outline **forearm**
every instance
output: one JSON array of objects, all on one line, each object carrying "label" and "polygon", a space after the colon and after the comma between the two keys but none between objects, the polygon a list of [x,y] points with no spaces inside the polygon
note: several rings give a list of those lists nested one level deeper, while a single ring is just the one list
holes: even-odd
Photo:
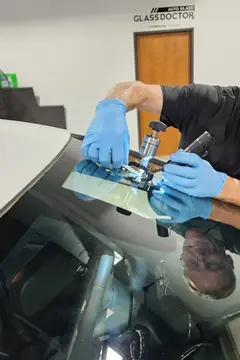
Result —
[{"label": "forearm", "polygon": [[161,113],[163,104],[163,96],[161,87],[158,85],[147,85],[139,81],[134,81],[130,82],[125,82],[116,84],[107,94],[106,97],[108,99],[117,99],[122,100],[125,104],[128,112],[135,109],[143,110],[159,114]]},{"label": "forearm", "polygon": [[228,176],[222,190],[215,198],[222,201],[233,204],[239,206],[240,206],[240,181],[236,179],[232,178]]},{"label": "forearm", "polygon": [[240,224],[239,220],[240,216],[240,208],[237,206],[226,203],[223,202],[218,200],[212,199],[211,201],[212,205],[212,209],[210,214],[208,218],[209,220],[213,220],[219,222],[233,226],[239,229],[240,229]]}]

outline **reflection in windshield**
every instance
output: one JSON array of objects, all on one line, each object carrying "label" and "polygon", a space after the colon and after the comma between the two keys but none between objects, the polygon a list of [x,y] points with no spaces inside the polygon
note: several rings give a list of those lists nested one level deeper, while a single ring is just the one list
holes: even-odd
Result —
[{"label": "reflection in windshield", "polygon": [[148,192],[142,189],[128,181],[129,177],[127,176],[123,176],[124,170],[115,171],[106,169],[88,160],[83,160],[76,165],[74,171],[70,173],[67,179],[63,185],[63,187],[72,191],[82,201],[100,200],[115,206],[119,209],[123,209],[130,214],[133,213],[146,218],[155,219],[163,219],[168,220],[170,219],[168,215],[157,214],[150,205],[149,201]]},{"label": "reflection in windshield", "polygon": [[79,162],[78,162],[75,167],[75,171],[81,174],[83,174],[103,179],[117,183],[121,181],[122,177],[123,176],[119,175],[119,171],[117,170],[108,171],[107,169],[101,166],[100,166],[93,162],[88,160],[83,160]]},{"label": "reflection in windshield", "polygon": [[182,252],[180,260],[182,264],[184,278],[188,285],[191,291],[200,295],[217,300],[227,298],[234,292],[236,285],[236,279],[234,271],[234,265],[232,257],[226,253],[226,249],[223,242],[216,239],[211,235],[199,229],[189,227],[186,231],[184,227],[177,225],[173,227],[175,231],[182,233],[184,240],[182,247]]},{"label": "reflection in windshield", "polygon": [[[239,295],[238,291],[226,301],[207,301],[205,296],[217,299],[228,297],[235,289],[233,260],[238,274],[236,255],[230,256],[225,251],[231,247],[235,249],[239,236],[232,236],[236,241],[228,246],[213,233],[205,229],[209,221],[198,219],[186,224],[178,224],[202,213],[194,211],[194,203],[202,211],[208,203],[182,197],[172,209],[177,209],[176,216],[166,223],[153,211],[153,221],[146,216],[146,210],[149,206],[148,197],[143,198],[145,209],[142,218],[133,213],[141,208],[141,204],[136,200],[131,209],[133,214],[128,217],[119,215],[113,202],[127,200],[124,195],[129,194],[134,199],[147,192],[130,186],[122,174],[110,172],[94,163],[83,161],[74,166],[78,160],[78,155],[72,160],[68,153],[49,173],[10,210],[0,222],[2,238],[8,240],[1,242],[1,268],[5,277],[0,285],[6,285],[6,309],[1,301],[0,323],[3,319],[4,339],[0,351],[11,348],[17,359],[30,359],[34,349],[37,358],[44,360],[107,359],[115,353],[124,359],[134,358],[143,360],[178,359],[191,358],[195,349],[202,349],[200,356],[208,359],[221,358],[222,352],[217,338],[211,338],[211,330],[226,316],[239,310]],[[79,154],[78,142],[70,153]],[[122,193],[119,186],[132,191]],[[239,223],[239,214],[235,213],[235,223]],[[225,221],[233,220],[232,213]],[[156,219],[163,230],[156,226]],[[223,239],[231,238],[224,235]]]},{"label": "reflection in windshield", "polygon": [[159,191],[154,192],[154,197],[151,202],[151,206],[157,214],[162,215],[169,216],[171,220],[170,223],[183,223],[191,219],[200,217],[206,219],[209,215],[211,211],[211,200],[207,198],[199,198],[188,195],[176,190],[175,190],[168,186],[161,184]]},{"label": "reflection in windshield", "polygon": [[[126,181],[127,177],[122,170],[112,170],[106,169],[88,160],[83,160],[76,165],[74,171],[65,183],[63,187],[73,190],[75,194],[80,200],[87,201],[92,201],[96,199],[102,200],[142,216],[149,217],[149,209],[153,208],[150,216],[157,219],[158,232],[163,223],[184,223],[191,219],[199,217],[204,217],[203,214],[209,213],[209,199],[197,198],[183,194],[175,190],[170,189],[163,185],[161,189],[158,208],[149,205],[149,199],[145,191],[129,185]],[[233,262],[231,256],[225,253],[225,249],[222,243],[218,243],[211,237],[197,230],[188,229],[185,234],[181,260],[184,278],[188,285],[191,291],[213,299],[222,299],[229,296],[234,292],[236,284]],[[141,201],[142,199],[139,194],[145,195],[145,202]],[[144,258],[140,261],[144,264]]]}]

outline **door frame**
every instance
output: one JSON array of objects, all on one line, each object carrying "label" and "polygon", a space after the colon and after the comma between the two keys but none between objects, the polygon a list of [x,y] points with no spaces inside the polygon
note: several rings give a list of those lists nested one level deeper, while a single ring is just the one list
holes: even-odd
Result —
[{"label": "door frame", "polygon": [[[134,58],[135,78],[136,82],[138,79],[138,70],[137,51],[137,36],[142,35],[160,34],[167,33],[173,33],[186,32],[190,33],[190,48],[191,46],[190,53],[190,83],[193,83],[194,79],[194,27],[189,27],[191,28],[175,29],[160,30],[146,31],[138,31],[133,33],[134,47]],[[137,120],[138,142],[138,146],[139,148],[141,142],[140,135],[140,112],[141,111],[137,110]]]}]

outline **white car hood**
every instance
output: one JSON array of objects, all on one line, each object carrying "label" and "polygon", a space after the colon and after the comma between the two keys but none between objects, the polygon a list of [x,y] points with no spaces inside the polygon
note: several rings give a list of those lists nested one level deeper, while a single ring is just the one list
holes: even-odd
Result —
[{"label": "white car hood", "polygon": [[1,169],[0,192],[0,216],[2,216],[23,194],[26,191],[50,168],[64,150],[69,141],[71,136],[66,130],[40,125],[21,122],[8,120],[0,120],[0,161]]}]

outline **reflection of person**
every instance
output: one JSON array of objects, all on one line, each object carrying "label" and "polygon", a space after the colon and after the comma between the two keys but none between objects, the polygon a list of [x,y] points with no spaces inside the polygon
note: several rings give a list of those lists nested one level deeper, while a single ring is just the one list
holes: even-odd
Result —
[{"label": "reflection of person", "polygon": [[[226,249],[239,254],[240,245],[238,242],[240,231],[229,225],[233,225],[239,221],[240,209],[234,205],[226,204],[213,200],[193,197],[182,193],[162,185],[161,192],[153,193],[152,208],[159,214],[171,216],[171,227],[185,238],[181,260],[183,265],[184,276],[191,289],[196,292],[207,295],[215,299],[221,299],[227,297],[234,291],[236,283],[232,258],[226,254]],[[210,220],[215,220],[224,222],[224,224]],[[214,236],[210,234],[215,229]],[[218,232],[220,238],[216,238]]]},{"label": "reflection of person", "polygon": [[[198,198],[184,194],[183,193],[172,189],[162,184],[160,191],[153,191],[151,205],[154,210],[157,214],[171,217],[171,221],[158,220],[159,222],[172,223],[184,223],[192,219],[199,218],[215,221],[219,223],[225,224],[225,228],[232,230],[235,234],[238,233],[237,238],[239,238],[240,232],[240,224],[239,220],[240,216],[240,207],[213,199],[203,198]],[[239,249],[235,253],[240,253],[240,242],[238,244],[234,244],[234,247]],[[205,227],[208,222],[203,221],[202,226]]]},{"label": "reflection of person", "polygon": [[206,130],[215,138],[216,142],[210,150],[206,161],[195,154],[191,154],[180,151],[172,155],[171,160],[176,163],[187,164],[188,168],[173,164],[168,164],[165,168],[163,174],[168,186],[187,194],[199,197],[215,197],[225,201],[240,204],[239,181],[240,177],[239,142],[239,112],[240,100],[238,87],[224,87],[195,84],[182,86],[170,86],[148,85],[136,81],[117,84],[111,89],[104,100],[100,101],[96,108],[95,116],[88,129],[82,146],[83,156],[107,167],[111,164],[116,168],[128,163],[129,143],[129,132],[126,120],[126,113],[134,109],[143,110],[161,115],[161,120],[165,122],[167,126],[172,126],[180,130],[182,135],[180,147],[185,148]]},{"label": "reflection of person", "polygon": [[206,219],[210,216],[212,207],[211,200],[207,198],[199,198],[184,194],[165,185],[161,185],[160,190],[154,190],[151,194],[152,196],[150,200],[150,203],[155,212],[159,215],[163,215],[171,217],[171,221],[167,220],[159,220],[159,222],[183,223],[190,219],[199,217],[205,219]]},{"label": "reflection of person", "polygon": [[208,296],[214,299],[223,299],[228,297],[234,292],[236,284],[236,280],[234,272],[234,266],[233,261],[230,255],[226,254],[224,245],[203,233],[197,229],[188,229],[185,234],[185,239],[181,258],[183,269],[184,277],[192,291]]}]

